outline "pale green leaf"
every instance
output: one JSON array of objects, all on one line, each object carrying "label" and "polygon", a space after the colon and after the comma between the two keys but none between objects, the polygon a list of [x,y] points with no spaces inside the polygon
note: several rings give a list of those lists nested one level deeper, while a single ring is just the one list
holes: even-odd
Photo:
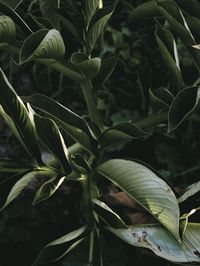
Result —
[{"label": "pale green leaf", "polygon": [[145,225],[133,226],[128,229],[122,229],[106,228],[113,233],[118,237],[129,244],[137,247],[141,247],[149,249],[155,253],[158,256],[175,263],[197,263],[198,266],[200,262],[200,224],[188,223],[181,243],[176,240],[163,226],[154,224],[152,225]]},{"label": "pale green leaf", "polygon": [[33,60],[42,59],[55,59],[63,57],[65,53],[65,46],[62,38],[59,32],[60,31],[58,31],[54,29],[50,30],[44,29],[42,29],[38,31],[29,36],[24,42],[19,55],[20,63],[22,64],[29,61]]},{"label": "pale green leaf", "polygon": [[11,18],[7,16],[1,15],[0,18],[0,38],[1,42],[9,43],[10,42],[15,39],[16,35],[16,27],[14,22]]},{"label": "pale green leaf", "polygon": [[200,181],[195,183],[194,183],[188,187],[187,187],[185,192],[182,196],[178,198],[178,202],[181,203],[186,200],[200,191]]},{"label": "pale green leaf", "polygon": [[180,213],[178,203],[176,198],[173,192],[166,182],[160,178],[153,172],[150,169],[143,165],[132,161],[120,159],[113,159],[109,160],[97,167],[97,172],[101,175],[113,182],[128,194],[142,206],[151,214],[161,223],[179,240],[179,217]]},{"label": "pale green leaf", "polygon": [[80,143],[84,148],[91,152],[93,151],[93,143],[94,141],[91,136],[89,128],[85,120],[81,117],[77,115],[70,110],[59,103],[48,97],[43,95],[42,95],[37,94],[30,97],[23,98],[24,100],[28,102],[34,107],[40,110],[46,114],[53,120],[55,121],[57,125],[63,129],[66,133],[76,141]]},{"label": "pale green leaf", "polygon": [[194,114],[197,109],[199,105],[200,97],[200,91],[198,87],[187,87],[178,93],[171,105],[169,112],[168,121],[168,128],[169,132],[171,132],[181,125],[183,121],[187,119],[193,114]]},{"label": "pale green leaf", "polygon": [[92,17],[97,9],[99,2],[99,0],[85,0],[84,3],[85,1],[84,6],[84,13],[87,25],[89,24]]},{"label": "pale green leaf", "polygon": [[22,141],[28,152],[41,164],[41,155],[38,143],[33,116],[33,114],[30,109],[27,109],[25,105],[21,99],[16,93],[7,79],[5,75],[0,68],[0,103],[4,111],[8,115],[4,117],[7,123],[12,119],[12,124],[15,132],[15,134],[17,130],[17,136],[20,136],[20,141]]}]

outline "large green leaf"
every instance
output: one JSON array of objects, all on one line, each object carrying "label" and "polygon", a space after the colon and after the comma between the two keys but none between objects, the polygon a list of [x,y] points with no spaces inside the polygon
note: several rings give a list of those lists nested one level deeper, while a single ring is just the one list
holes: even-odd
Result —
[{"label": "large green leaf", "polygon": [[174,39],[172,33],[165,29],[164,29],[159,23],[155,32],[155,35],[163,60],[167,67],[171,77],[175,93],[181,90],[183,85],[182,76],[180,69],[178,55],[176,44]]},{"label": "large green leaf", "polygon": [[110,6],[97,10],[90,22],[88,30],[86,36],[86,44],[87,54],[90,55],[94,47],[97,40],[102,32],[103,32],[104,28],[108,21],[114,11],[115,7],[117,3],[117,0],[115,0],[113,4]]},{"label": "large green leaf", "polygon": [[40,10],[43,16],[51,21],[55,27],[56,28],[58,29],[59,27],[59,18],[56,13],[55,10],[59,8],[60,6],[60,0],[50,0],[52,1],[46,0],[39,0],[39,2]]},{"label": "large green leaf", "polygon": [[123,122],[107,129],[103,132],[99,139],[100,144],[102,149],[106,149],[115,145],[121,144],[138,138],[142,138],[150,134],[147,132],[146,132],[139,127],[133,123],[129,121],[125,122]]},{"label": "large green leaf", "polygon": [[59,127],[60,127],[76,141],[80,143],[84,148],[91,152],[93,151],[92,140],[92,138],[90,134],[90,131],[86,122],[83,118],[77,115],[59,103],[48,97],[43,95],[42,95],[37,94],[30,97],[23,98],[24,100],[28,102],[34,107],[40,110],[46,114],[53,120],[54,120]]},{"label": "large green leaf", "polygon": [[35,127],[33,119],[33,114],[30,109],[29,111],[26,107],[19,96],[16,93],[8,81],[5,75],[1,69],[0,70],[0,104],[1,104],[4,111],[7,115],[5,118],[6,122],[9,122],[9,117],[11,118],[16,129],[18,133],[17,133],[27,150],[40,164],[41,162],[41,156],[37,138],[36,133]]},{"label": "large green leaf", "polygon": [[24,42],[19,55],[20,63],[22,64],[31,60],[42,59],[55,59],[63,57],[65,53],[65,46],[62,38],[59,32],[60,31],[58,31],[54,29],[50,30],[44,29],[42,29],[36,32],[35,32],[27,38]]},{"label": "large green leaf", "polygon": [[185,192],[182,196],[178,198],[178,202],[181,203],[186,200],[200,191],[200,181],[195,183],[194,183],[188,187],[187,187]]},{"label": "large green leaf", "polygon": [[37,116],[34,117],[35,122],[38,135],[41,140],[50,151],[54,154],[56,158],[60,163],[67,174],[69,173],[71,169],[69,165],[68,158],[68,151],[63,138],[56,123],[52,120],[47,118]]},{"label": "large green leaf", "polygon": [[41,251],[39,255],[34,264],[34,265],[38,265],[38,264],[56,261],[60,259],[77,246],[84,238],[85,233],[86,229],[86,226],[84,226],[63,236],[45,246]]},{"label": "large green leaf", "polygon": [[8,6],[13,9],[16,9],[17,7],[23,0],[0,0],[0,2]]},{"label": "large green leaf", "polygon": [[188,87],[179,92],[172,103],[172,104],[169,111],[168,124],[168,128],[169,132],[171,132],[177,128],[183,121],[187,119],[199,108],[200,94],[200,89],[197,87]]},{"label": "large green leaf", "polygon": [[177,200],[173,192],[166,182],[160,178],[147,167],[138,163],[132,161],[120,159],[113,159],[109,160],[97,167],[97,172],[101,175],[113,182],[132,197],[159,221],[179,240],[179,208]]},{"label": "large green leaf", "polygon": [[134,246],[141,247],[149,249],[159,256],[169,261],[176,263],[191,263],[197,263],[198,266],[200,262],[200,224],[188,223],[183,238],[182,243],[179,242],[174,238],[172,236],[163,226],[154,224],[155,225],[147,225],[133,226],[128,229],[120,229],[108,228],[108,230],[115,234],[118,237],[129,244]]},{"label": "large green leaf", "polygon": [[7,16],[1,15],[0,18],[0,36],[1,42],[9,43],[10,42],[15,39],[16,35],[16,27],[14,22],[11,18]]}]

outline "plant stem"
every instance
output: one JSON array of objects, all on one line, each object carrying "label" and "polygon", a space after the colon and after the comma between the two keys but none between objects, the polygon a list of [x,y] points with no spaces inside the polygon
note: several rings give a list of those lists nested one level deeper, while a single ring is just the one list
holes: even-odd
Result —
[{"label": "plant stem", "polygon": [[157,124],[162,123],[166,121],[168,116],[167,112],[158,112],[160,113],[156,113],[149,116],[139,121],[135,122],[136,125],[141,128],[144,129],[157,125]]},{"label": "plant stem", "polygon": [[95,234],[94,230],[90,233],[90,237],[89,250],[89,265],[92,265],[93,261],[93,257],[94,243],[94,232]]},{"label": "plant stem", "polygon": [[99,112],[98,113],[97,106],[96,99],[95,99],[93,91],[93,86],[91,80],[86,80],[80,84],[82,88],[83,93],[87,106],[90,118],[92,122],[98,125],[101,130],[102,132],[104,128],[104,127],[102,119]]}]

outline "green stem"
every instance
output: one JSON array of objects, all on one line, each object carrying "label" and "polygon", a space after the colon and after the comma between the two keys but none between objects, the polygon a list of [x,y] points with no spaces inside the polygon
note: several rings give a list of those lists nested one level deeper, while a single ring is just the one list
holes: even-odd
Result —
[{"label": "green stem", "polygon": [[86,80],[80,84],[82,88],[83,93],[87,106],[90,118],[92,122],[98,125],[101,130],[102,132],[104,128],[104,127],[102,119],[99,112],[98,113],[97,106],[96,99],[95,99],[93,91],[93,86],[91,81],[90,80]]},{"label": "green stem", "polygon": [[143,129],[149,128],[156,125],[160,123],[163,123],[167,121],[168,114],[166,113],[168,112],[158,112],[160,113],[156,113],[149,116],[139,121],[135,122],[135,124],[139,127]]},{"label": "green stem", "polygon": [[93,261],[93,257],[94,243],[94,235],[95,231],[93,230],[90,234],[89,250],[89,265],[92,266]]}]

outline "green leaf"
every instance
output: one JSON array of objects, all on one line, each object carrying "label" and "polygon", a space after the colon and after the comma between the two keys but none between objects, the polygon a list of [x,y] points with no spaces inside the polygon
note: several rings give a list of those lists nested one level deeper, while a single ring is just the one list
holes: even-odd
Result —
[{"label": "green leaf", "polygon": [[24,172],[33,167],[29,162],[25,161],[13,160],[9,159],[5,159],[1,158],[0,161],[0,173],[15,173]]},{"label": "green leaf", "polygon": [[24,42],[19,55],[20,63],[22,64],[29,61],[39,59],[55,59],[63,57],[65,53],[65,46],[62,38],[60,34],[57,30],[54,29],[50,30],[44,29],[42,29],[38,31],[29,36]]},{"label": "green leaf", "polygon": [[20,97],[18,96],[7,79],[5,75],[0,68],[0,103],[4,111],[8,115],[4,117],[7,123],[12,119],[12,122],[16,130],[20,140],[24,143],[24,145],[29,153],[36,159],[38,163],[42,163],[41,160],[41,155],[39,147],[36,133],[35,126],[33,119],[33,114],[31,110],[26,108]]},{"label": "green leaf", "polygon": [[0,0],[0,2],[8,6],[13,9],[16,9],[19,4],[23,2],[23,0]]},{"label": "green leaf", "polygon": [[146,248],[152,251],[158,256],[175,263],[200,263],[200,224],[196,223],[188,223],[183,238],[182,243],[179,242],[174,238],[172,236],[163,226],[154,224],[155,225],[145,225],[133,226],[128,229],[122,229],[106,228],[113,233],[118,237],[127,243],[134,246]]},{"label": "green leaf", "polygon": [[99,0],[92,0],[94,1],[88,0],[83,1],[85,2],[84,5],[84,11],[85,17],[87,24],[88,25],[92,17],[97,9],[99,2]]},{"label": "green leaf", "polygon": [[187,187],[185,192],[182,196],[178,198],[178,202],[181,203],[185,201],[186,200],[200,191],[200,181],[195,183],[194,183],[188,187]]},{"label": "green leaf", "polygon": [[170,106],[174,98],[174,97],[167,89],[163,88],[159,88],[157,89],[152,91],[150,88],[149,93],[152,109],[155,111],[160,111],[162,109],[169,109]]},{"label": "green leaf", "polygon": [[66,133],[76,141],[80,143],[84,148],[90,152],[93,152],[93,146],[92,142],[94,141],[91,136],[89,128],[85,120],[81,117],[77,115],[59,103],[48,97],[43,95],[42,95],[37,94],[30,97],[23,98],[24,100],[28,102],[34,107],[40,110],[46,114],[53,120],[55,121],[57,125],[63,129]]},{"label": "green leaf", "polygon": [[151,214],[161,223],[174,235],[176,239],[180,240],[179,233],[179,217],[180,213],[178,203],[176,198],[173,192],[166,182],[164,181],[149,169],[145,166],[135,162],[127,160],[119,159],[113,159],[109,160],[97,167],[97,172],[114,183],[127,193],[142,206]]},{"label": "green leaf", "polygon": [[133,123],[129,121],[126,122],[123,122],[107,129],[103,132],[99,139],[99,142],[102,149],[106,149],[118,144],[125,143],[134,139],[146,137],[150,133],[146,132],[139,127]]},{"label": "green leaf", "polygon": [[85,54],[78,52],[74,53],[73,53],[70,60],[71,60],[72,64],[83,74],[85,78],[90,80],[94,78],[96,76],[100,69],[101,65],[101,59],[98,57],[88,59],[88,58]]},{"label": "green leaf", "polygon": [[95,87],[99,87],[105,84],[105,83],[109,78],[114,70],[117,63],[119,56],[117,55],[115,55],[105,59],[102,63],[99,71],[96,77],[94,78],[93,83]]},{"label": "green leaf", "polygon": [[172,33],[165,29],[159,24],[158,23],[155,33],[156,40],[158,44],[164,62],[170,74],[175,92],[180,91],[182,88],[183,83],[182,78],[182,76],[179,64],[178,54],[176,44],[174,39]]},{"label": "green leaf", "polygon": [[4,203],[0,210],[2,210],[9,204],[17,197],[18,197],[29,184],[33,179],[45,176],[47,176],[51,175],[53,171],[51,169],[47,168],[42,168],[39,170],[29,171],[12,176],[0,183],[0,190],[3,191],[3,197]]},{"label": "green leaf", "polygon": [[200,4],[198,0],[175,0],[177,4],[178,4],[181,9],[183,9],[189,13],[194,16],[199,17],[200,11]]},{"label": "green leaf", "polygon": [[86,232],[86,226],[84,226],[63,236],[45,246],[41,251],[39,255],[34,264],[35,265],[37,265],[41,263],[44,263],[56,261],[60,259],[72,250],[79,244],[84,240],[85,230]]},{"label": "green leaf", "polygon": [[79,174],[89,174],[91,171],[91,169],[88,163],[85,159],[81,154],[74,154],[70,156],[70,161],[71,165],[75,172],[77,172]]},{"label": "green leaf", "polygon": [[57,30],[59,27],[59,18],[56,13],[55,10],[59,8],[60,6],[60,0],[50,0],[52,1],[46,0],[39,0],[39,4],[40,10],[43,16],[51,21]]},{"label": "green leaf", "polygon": [[173,101],[169,111],[168,122],[168,131],[171,132],[181,125],[183,121],[189,118],[197,109],[199,105],[200,91],[198,87],[187,87],[177,94]]},{"label": "green leaf", "polygon": [[15,39],[16,35],[16,27],[14,22],[11,18],[7,16],[1,15],[0,18],[0,36],[1,42],[9,43],[10,42]]},{"label": "green leaf", "polygon": [[93,199],[94,206],[94,210],[97,214],[106,224],[115,228],[127,228],[127,226],[119,216],[118,214],[117,214],[103,202],[97,199]]},{"label": "green leaf", "polygon": [[90,55],[94,47],[96,42],[99,37],[103,32],[104,28],[111,16],[114,11],[115,7],[117,3],[117,0],[115,0],[113,4],[110,6],[97,10],[90,22],[88,30],[86,36],[86,44],[87,54]]},{"label": "green leaf", "polygon": [[54,121],[47,118],[37,116],[36,115],[34,119],[35,121],[36,127],[38,135],[41,140],[50,151],[54,154],[56,158],[60,163],[67,174],[68,174],[71,169],[69,165],[68,158],[68,151],[63,138],[59,130],[59,129]]},{"label": "green leaf", "polygon": [[43,201],[51,197],[57,190],[62,184],[64,181],[66,177],[64,176],[60,177],[56,175],[58,174],[54,174],[53,178],[51,178],[47,181],[38,189],[34,198],[33,203],[34,206]]}]

